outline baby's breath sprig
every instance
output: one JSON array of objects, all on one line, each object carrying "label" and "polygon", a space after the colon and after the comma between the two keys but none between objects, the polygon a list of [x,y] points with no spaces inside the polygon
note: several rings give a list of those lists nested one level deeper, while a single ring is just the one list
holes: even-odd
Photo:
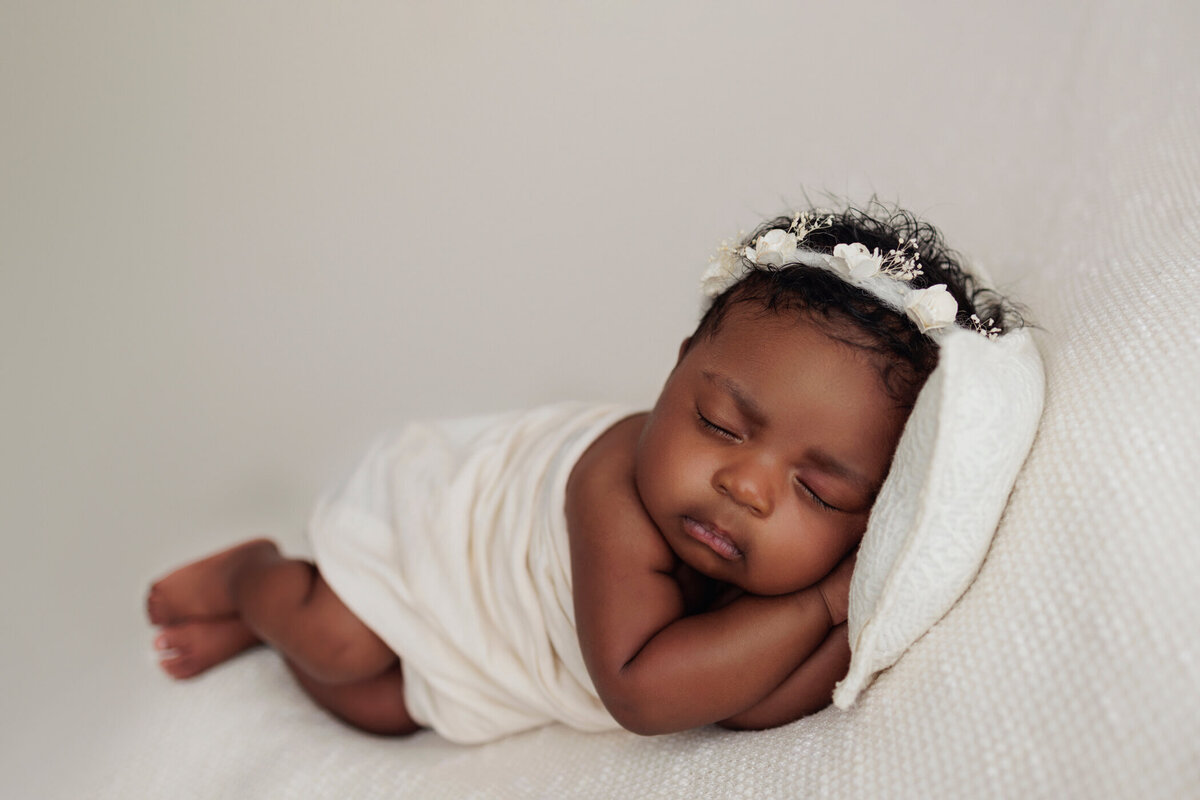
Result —
[{"label": "baby's breath sprig", "polygon": [[720,260],[731,257],[740,258],[742,249],[741,241],[746,237],[744,231],[739,231],[735,238],[728,238],[723,240],[719,243],[715,254],[710,258],[710,262]]},{"label": "baby's breath sprig", "polygon": [[972,329],[990,340],[995,339],[999,336],[1001,332],[999,328],[994,325],[994,318],[988,318],[985,323],[981,321],[977,314],[972,314],[969,319],[970,324]]},{"label": "baby's breath sprig", "polygon": [[910,281],[923,274],[919,261],[920,255],[915,237],[902,242],[897,248],[888,251],[883,257],[880,271],[904,281]]},{"label": "baby's breath sprig", "polygon": [[834,216],[828,215],[823,219],[808,212],[796,212],[787,231],[796,235],[797,242],[802,242],[811,232],[831,226]]}]

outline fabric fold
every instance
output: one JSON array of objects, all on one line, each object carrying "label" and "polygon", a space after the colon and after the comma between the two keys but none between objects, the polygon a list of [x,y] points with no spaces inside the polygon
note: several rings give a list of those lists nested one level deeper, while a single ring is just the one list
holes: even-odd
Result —
[{"label": "fabric fold", "polygon": [[612,405],[559,404],[529,411],[445,421],[413,423],[378,441],[342,487],[321,500],[313,514],[309,531],[319,569],[336,594],[401,657],[407,707],[414,718],[456,743],[480,743],[556,721],[587,732],[618,728],[597,696],[583,661],[576,636],[565,512],[566,483],[575,462],[598,436],[632,411]]}]

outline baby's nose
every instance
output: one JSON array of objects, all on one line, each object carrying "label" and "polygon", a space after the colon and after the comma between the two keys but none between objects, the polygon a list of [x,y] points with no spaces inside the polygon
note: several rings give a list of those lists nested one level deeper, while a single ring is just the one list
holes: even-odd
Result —
[{"label": "baby's nose", "polygon": [[737,463],[725,466],[714,474],[713,484],[717,491],[730,497],[733,501],[749,510],[757,516],[767,516],[773,509],[773,494],[767,468],[752,460],[748,459]]}]

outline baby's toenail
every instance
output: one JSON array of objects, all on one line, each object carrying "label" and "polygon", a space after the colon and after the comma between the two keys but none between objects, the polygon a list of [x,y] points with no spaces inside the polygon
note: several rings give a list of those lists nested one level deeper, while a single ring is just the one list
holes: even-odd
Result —
[{"label": "baby's toenail", "polygon": [[165,634],[160,634],[154,641],[154,647],[159,650],[164,650],[170,648]]}]

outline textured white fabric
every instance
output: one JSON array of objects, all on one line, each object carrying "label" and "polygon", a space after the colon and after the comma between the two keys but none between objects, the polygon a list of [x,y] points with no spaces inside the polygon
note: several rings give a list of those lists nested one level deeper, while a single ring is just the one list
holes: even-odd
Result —
[{"label": "textured white fabric", "polygon": [[839,708],[849,708],[876,672],[892,665],[906,649],[939,620],[967,588],[982,563],[1019,470],[1030,448],[1042,410],[1044,383],[1042,363],[1028,329],[991,340],[957,326],[943,331],[939,364],[923,388],[903,432],[889,475],[877,498],[857,559],[850,592],[849,625],[852,658],[848,674],[837,686],[833,699]]},{"label": "textured white fabric", "polygon": [[342,487],[318,504],[308,527],[318,566],[338,596],[401,657],[407,708],[415,719],[456,743],[477,743],[558,721],[588,732],[619,728],[600,701],[586,670],[575,632],[570,559],[564,505],[566,484],[573,465],[596,437],[632,411],[611,405],[560,404],[525,411],[462,419],[413,423],[377,442]]},{"label": "textured white fabric", "polygon": [[[1016,53],[983,49],[981,58],[1011,58],[1004,82],[981,85],[1003,109],[1019,109],[1029,121],[1027,164],[993,163],[983,151],[972,184],[985,199],[993,185],[1020,181],[1030,215],[990,205],[994,230],[993,272],[1033,309],[1047,382],[1042,425],[979,575],[956,605],[847,711],[831,708],[784,728],[749,735],[710,728],[649,740],[624,733],[582,734],[557,724],[476,748],[455,747],[429,732],[399,743],[352,733],[306,702],[271,653],[250,653],[183,687],[147,673],[146,702],[108,732],[113,752],[107,771],[92,778],[88,795],[116,798],[515,797],[862,798],[879,797],[1194,798],[1200,786],[1200,588],[1200,495],[1195,485],[1200,466],[1200,330],[1193,317],[1200,300],[1200,78],[1195,3],[1109,3],[1080,3],[1080,28],[1062,31],[1061,71],[1030,75]],[[970,128],[919,125],[919,136],[972,135]],[[1019,4],[979,5],[979,14],[1023,14]],[[911,158],[914,142],[897,139],[887,158]],[[904,13],[946,13],[946,5],[916,3]]]}]

